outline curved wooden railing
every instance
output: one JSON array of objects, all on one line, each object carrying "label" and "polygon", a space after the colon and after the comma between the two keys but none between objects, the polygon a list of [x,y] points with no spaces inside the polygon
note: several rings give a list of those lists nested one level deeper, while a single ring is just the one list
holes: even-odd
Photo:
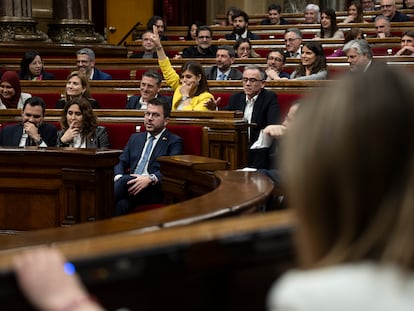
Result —
[{"label": "curved wooden railing", "polygon": [[273,190],[273,185],[268,178],[257,173],[237,171],[217,171],[215,174],[219,181],[219,186],[207,194],[179,203],[152,210],[95,222],[76,225],[68,228],[57,228],[26,232],[15,235],[0,235],[0,269],[7,268],[13,255],[22,249],[35,246],[70,244],[78,240],[82,240],[88,244],[87,240],[94,241],[87,252],[81,251],[68,254],[72,257],[78,257],[90,256],[98,247],[97,241],[102,238],[103,247],[110,235],[135,235],[151,231],[164,231],[162,229],[197,223],[205,220],[219,218],[231,215],[238,215],[244,213],[250,213],[263,206]]}]

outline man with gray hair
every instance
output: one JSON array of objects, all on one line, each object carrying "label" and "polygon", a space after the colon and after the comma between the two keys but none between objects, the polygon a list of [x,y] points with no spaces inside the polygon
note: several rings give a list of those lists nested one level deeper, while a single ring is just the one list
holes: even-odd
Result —
[{"label": "man with gray hair", "polygon": [[286,46],[285,57],[288,58],[290,57],[295,58],[301,58],[301,47],[303,39],[302,40],[302,35],[301,31],[297,28],[287,28],[284,35],[285,48]]},{"label": "man with gray hair", "polygon": [[208,68],[205,71],[206,76],[207,80],[242,80],[242,74],[240,70],[231,67],[234,62],[235,58],[235,52],[233,47],[226,45],[222,45],[217,48],[216,57],[216,65]]},{"label": "man with gray hair", "polygon": [[91,80],[112,80],[112,77],[108,74],[101,71],[96,68],[95,67],[95,54],[93,50],[89,48],[82,48],[76,52],[77,58],[77,66],[79,71],[85,73],[87,77]]},{"label": "man with gray hair", "polygon": [[272,91],[265,89],[266,78],[266,74],[259,66],[253,65],[247,65],[244,70],[242,80],[243,91],[231,95],[228,105],[222,110],[239,111],[244,111],[244,118],[251,126],[248,130],[248,139],[249,143],[248,158],[248,166],[252,168],[261,169],[266,169],[270,167],[270,153],[272,150],[270,147],[260,143],[260,139],[262,131],[266,126],[273,124],[279,124],[280,120],[280,112],[277,95]]},{"label": "man with gray hair", "polygon": [[308,4],[305,9],[304,12],[304,19],[305,19],[304,23],[307,24],[316,24],[320,22],[320,9],[318,5],[314,4]]},{"label": "man with gray hair", "polygon": [[368,42],[364,39],[356,39],[352,40],[345,44],[343,50],[346,55],[348,63],[350,64],[350,72],[365,72],[369,69],[372,64],[372,59],[373,57],[372,50]]},{"label": "man with gray hair", "polygon": [[410,21],[410,17],[403,13],[398,11],[396,5],[396,1],[394,0],[381,0],[380,3],[380,8],[382,12],[382,16],[383,15],[388,18],[390,22],[403,22]]}]

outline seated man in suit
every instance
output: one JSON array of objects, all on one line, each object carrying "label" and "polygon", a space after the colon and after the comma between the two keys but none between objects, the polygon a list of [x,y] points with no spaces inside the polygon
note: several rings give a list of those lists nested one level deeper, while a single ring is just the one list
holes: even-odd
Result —
[{"label": "seated man in suit", "polygon": [[302,32],[297,28],[288,28],[285,32],[284,36],[285,48],[285,57],[288,58],[290,57],[295,58],[301,58],[301,50],[302,40],[303,42]]},{"label": "seated man in suit", "polygon": [[19,124],[5,126],[0,132],[0,146],[17,146],[21,147],[28,146],[36,146],[41,147],[56,146],[57,140],[57,128],[52,125],[43,123],[45,111],[45,104],[42,98],[33,96],[35,97],[28,98],[24,103],[22,111],[22,122]]},{"label": "seated man in suit", "polygon": [[235,57],[235,52],[232,46],[225,46],[223,45],[218,47],[216,54],[216,65],[208,68],[205,71],[206,76],[207,80],[241,80],[243,74],[238,69],[230,67],[234,63]]},{"label": "seated man in suit", "polygon": [[234,31],[229,34],[225,34],[225,39],[228,40],[237,40],[240,38],[247,38],[251,40],[256,40],[260,39],[258,35],[255,34],[248,30],[248,25],[249,17],[246,12],[242,11],[238,11],[232,16],[233,30]]},{"label": "seated man in suit", "polygon": [[147,132],[137,133],[132,135],[119,158],[119,163],[115,166],[114,173],[115,174],[114,181],[115,216],[126,214],[135,206],[146,204],[155,204],[163,202],[162,190],[161,188],[162,176],[160,170],[160,165],[156,159],[160,156],[165,156],[182,154],[183,142],[181,138],[169,132],[166,128],[171,110],[171,106],[166,100],[159,98],[154,98],[150,100],[145,113],[144,124]]},{"label": "seated man in suit", "polygon": [[162,98],[169,102],[170,106],[171,104],[172,98],[167,96],[160,95],[159,93],[162,81],[162,77],[161,74],[154,70],[147,70],[143,75],[140,84],[140,96],[136,95],[130,97],[127,102],[126,107],[127,109],[131,109],[146,110],[148,104],[150,100],[156,97]]},{"label": "seated man in suit", "polygon": [[108,74],[102,71],[98,70],[95,66],[95,54],[93,50],[89,48],[82,48],[76,52],[77,58],[77,64],[78,70],[86,74],[87,77],[91,80],[112,80],[112,77]]},{"label": "seated man in suit", "polygon": [[271,149],[267,147],[258,146],[257,148],[253,146],[260,136],[262,131],[266,126],[279,123],[279,107],[276,93],[264,89],[265,85],[266,75],[260,67],[253,65],[247,65],[244,70],[242,79],[243,83],[243,92],[234,94],[230,97],[228,105],[223,108],[223,110],[238,110],[244,112],[244,119],[249,123],[248,136],[249,141],[248,160],[248,166],[252,168],[261,169],[267,169],[270,165],[269,161]]},{"label": "seated man in suit", "polygon": [[156,52],[155,45],[152,39],[152,34],[153,34],[152,30],[146,30],[142,35],[142,51],[130,55],[130,58],[142,58],[146,59],[157,58],[157,54]]}]

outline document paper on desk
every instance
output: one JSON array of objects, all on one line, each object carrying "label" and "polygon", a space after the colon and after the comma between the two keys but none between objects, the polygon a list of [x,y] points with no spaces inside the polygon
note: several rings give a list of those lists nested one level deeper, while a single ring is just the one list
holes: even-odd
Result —
[{"label": "document paper on desk", "polygon": [[269,135],[263,133],[263,130],[261,130],[258,138],[256,142],[254,142],[250,149],[254,149],[269,148],[272,143],[273,138]]}]

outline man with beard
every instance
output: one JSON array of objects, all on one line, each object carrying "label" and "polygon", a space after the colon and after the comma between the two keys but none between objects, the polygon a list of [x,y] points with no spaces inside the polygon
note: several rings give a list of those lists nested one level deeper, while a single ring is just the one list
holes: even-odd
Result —
[{"label": "man with beard", "polygon": [[235,53],[234,49],[230,46],[219,46],[217,50],[216,57],[216,65],[206,69],[205,72],[207,80],[242,80],[242,73],[238,69],[230,67],[234,63],[235,57]]},{"label": "man with beard", "polygon": [[100,70],[95,67],[95,54],[93,50],[89,48],[82,48],[76,52],[77,59],[76,63],[79,71],[84,73],[90,80],[112,80],[112,77],[108,74]]},{"label": "man with beard", "polygon": [[366,40],[362,39],[355,39],[345,44],[343,50],[346,55],[348,63],[350,64],[350,71],[354,73],[359,72],[366,72],[372,65],[372,60],[373,56],[372,54],[372,50],[369,44]]},{"label": "man with beard", "polygon": [[22,111],[22,121],[20,124],[12,125],[8,125],[3,128],[0,133],[0,146],[13,146],[26,147],[24,146],[52,147],[56,146],[57,138],[57,130],[55,126],[43,123],[45,108],[45,104],[42,98],[33,96],[35,97],[28,98],[24,103]]},{"label": "man with beard", "polygon": [[240,38],[248,38],[251,40],[256,40],[260,39],[258,35],[252,33],[252,32],[248,31],[248,22],[249,18],[247,14],[244,11],[240,11],[235,13],[232,17],[233,25],[233,32],[225,35],[225,39],[228,40],[237,40]]},{"label": "man with beard", "polygon": [[144,116],[144,125],[147,132],[136,133],[132,135],[119,158],[119,162],[114,169],[114,189],[115,207],[114,216],[126,214],[133,208],[140,205],[151,204],[161,204],[163,200],[161,185],[163,176],[160,171],[160,164],[156,159],[161,156],[169,156],[182,154],[183,142],[181,138],[169,132],[166,128],[168,123],[171,110],[171,105],[165,100],[161,98],[154,98],[149,101]]},{"label": "man with beard", "polygon": [[212,44],[212,31],[210,27],[206,26],[199,26],[196,32],[196,40],[197,46],[188,47],[183,50],[182,57],[185,58],[212,58],[216,57],[217,47]]}]

